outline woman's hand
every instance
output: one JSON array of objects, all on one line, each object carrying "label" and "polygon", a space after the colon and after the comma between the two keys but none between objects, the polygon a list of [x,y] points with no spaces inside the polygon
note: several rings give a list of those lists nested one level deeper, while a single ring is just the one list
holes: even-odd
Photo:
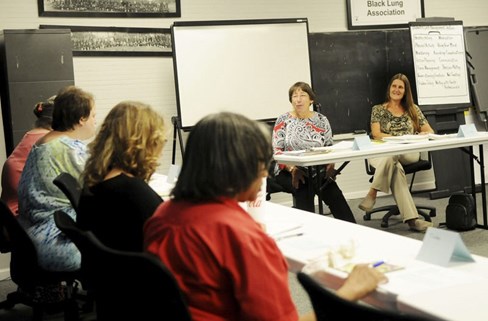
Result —
[{"label": "woman's hand", "polygon": [[326,177],[335,180],[337,174],[335,168],[335,164],[333,163],[331,164],[327,164],[326,167]]},{"label": "woman's hand", "polygon": [[293,188],[298,189],[300,182],[303,183],[305,183],[305,175],[304,171],[299,168],[295,166],[293,166],[290,171],[292,178],[292,184]]},{"label": "woman's hand", "polygon": [[364,297],[370,293],[375,290],[378,285],[388,282],[387,277],[382,273],[366,264],[358,264],[349,275],[342,287],[337,291],[337,295],[345,299],[353,301],[358,300]]}]

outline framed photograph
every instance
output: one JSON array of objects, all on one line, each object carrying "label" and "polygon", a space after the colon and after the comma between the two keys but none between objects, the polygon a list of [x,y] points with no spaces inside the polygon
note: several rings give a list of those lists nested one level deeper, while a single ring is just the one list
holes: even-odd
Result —
[{"label": "framed photograph", "polygon": [[135,28],[113,27],[97,27],[75,26],[45,25],[40,25],[39,29],[71,29],[71,35],[73,56],[172,56],[172,49],[171,32],[169,28]]},{"label": "framed photograph", "polygon": [[175,17],[181,17],[180,0],[38,0],[38,8],[39,16],[54,17],[52,16],[67,17],[152,17],[156,18]]},{"label": "framed photograph", "polygon": [[395,28],[408,27],[408,23],[424,17],[424,0],[410,0],[406,1],[402,0],[347,0],[348,30],[385,28]]}]

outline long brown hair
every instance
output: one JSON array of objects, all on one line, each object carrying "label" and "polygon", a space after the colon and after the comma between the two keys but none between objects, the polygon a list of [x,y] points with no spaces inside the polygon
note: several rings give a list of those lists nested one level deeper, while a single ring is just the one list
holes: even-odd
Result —
[{"label": "long brown hair", "polygon": [[405,88],[405,92],[402,98],[400,103],[412,121],[414,128],[415,132],[420,132],[420,127],[418,115],[416,111],[415,105],[413,101],[413,98],[411,86],[407,76],[401,73],[398,73],[392,77],[388,85],[386,92],[386,99],[385,103],[387,103],[391,100],[390,93],[390,89],[394,80],[399,79],[404,83]]}]

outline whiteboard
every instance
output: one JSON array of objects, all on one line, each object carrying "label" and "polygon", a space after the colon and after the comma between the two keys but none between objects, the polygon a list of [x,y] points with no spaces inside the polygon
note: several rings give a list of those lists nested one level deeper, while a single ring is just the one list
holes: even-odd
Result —
[{"label": "whiteboard", "polygon": [[172,27],[173,57],[177,99],[178,117],[182,128],[192,127],[203,117],[208,114],[223,111],[237,112],[256,120],[272,120],[292,108],[288,98],[288,90],[296,81],[303,81],[311,84],[311,76],[307,18],[300,19],[282,19],[200,22],[175,22]]},{"label": "whiteboard", "polygon": [[449,24],[445,23],[441,24],[410,23],[410,28],[412,47],[417,93],[417,98],[419,106],[434,105],[449,105],[470,106],[470,95],[467,70],[463,28],[461,21],[455,21]]}]

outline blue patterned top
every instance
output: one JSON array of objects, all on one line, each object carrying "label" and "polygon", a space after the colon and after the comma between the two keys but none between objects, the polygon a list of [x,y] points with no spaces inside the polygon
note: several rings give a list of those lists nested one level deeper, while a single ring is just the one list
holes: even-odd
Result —
[{"label": "blue patterned top", "polygon": [[19,197],[19,220],[37,247],[39,263],[45,269],[56,271],[71,271],[80,268],[81,256],[77,248],[55,225],[53,215],[56,210],[63,210],[75,219],[76,214],[69,200],[59,188],[52,181],[60,174],[66,171],[78,179],[83,169],[88,155],[85,143],[72,139],[66,136],[62,136],[40,145],[34,145],[28,157],[20,179],[18,191]]}]

